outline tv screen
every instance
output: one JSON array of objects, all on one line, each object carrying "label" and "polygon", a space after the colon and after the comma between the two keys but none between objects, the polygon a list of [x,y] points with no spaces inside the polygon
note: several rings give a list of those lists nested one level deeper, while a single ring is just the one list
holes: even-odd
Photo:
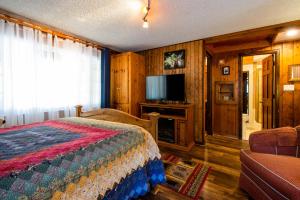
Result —
[{"label": "tv screen", "polygon": [[184,74],[177,74],[175,75],[171,75],[151,76],[147,76],[146,79],[146,99],[149,100],[161,100],[180,101],[184,101],[185,99],[185,78]]}]

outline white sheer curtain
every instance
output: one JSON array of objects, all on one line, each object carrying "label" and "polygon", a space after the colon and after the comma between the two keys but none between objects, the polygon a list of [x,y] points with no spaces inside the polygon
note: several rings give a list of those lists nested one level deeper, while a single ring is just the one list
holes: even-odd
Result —
[{"label": "white sheer curtain", "polygon": [[74,113],[74,106],[80,104],[88,109],[100,107],[101,96],[100,85],[101,84],[100,75],[101,52],[94,48],[65,39],[65,40],[55,37],[50,34],[46,34],[36,30],[0,20],[0,115],[5,117],[8,125],[16,125],[58,118],[62,116],[72,116]]}]

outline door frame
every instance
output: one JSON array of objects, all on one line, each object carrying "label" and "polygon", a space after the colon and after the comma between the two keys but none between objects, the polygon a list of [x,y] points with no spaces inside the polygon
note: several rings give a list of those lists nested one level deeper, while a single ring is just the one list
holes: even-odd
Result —
[{"label": "door frame", "polygon": [[[280,86],[279,82],[280,74],[280,54],[279,50],[250,50],[252,51],[242,52],[244,53],[239,53],[238,60],[238,82],[239,86],[238,89],[238,93],[240,97],[242,96],[242,78],[243,72],[242,67],[242,57],[249,56],[262,55],[269,54],[273,55],[274,59],[273,70],[273,82],[272,86],[273,96],[273,128],[277,128],[279,125],[279,106]],[[243,99],[239,98],[238,107],[239,118],[238,123],[239,139],[242,139],[242,113]]]},{"label": "door frame", "polygon": [[[244,79],[243,78],[244,74],[247,74],[248,80],[248,89],[249,87],[249,71],[243,72],[242,70],[242,88],[245,89],[245,87],[243,83]],[[248,113],[249,115],[249,92],[248,94],[248,104],[247,102],[248,106],[247,104]],[[242,114],[244,114],[243,109],[244,111],[244,103],[242,100]],[[242,94],[241,98],[244,99],[244,95],[242,90]]]},{"label": "door frame", "polygon": [[212,55],[207,51],[206,50],[207,66],[206,84],[206,88],[203,88],[206,90],[206,94],[207,100],[205,104],[204,102],[205,110],[205,130],[208,135],[213,135],[212,128],[212,106],[213,102],[212,97]]}]

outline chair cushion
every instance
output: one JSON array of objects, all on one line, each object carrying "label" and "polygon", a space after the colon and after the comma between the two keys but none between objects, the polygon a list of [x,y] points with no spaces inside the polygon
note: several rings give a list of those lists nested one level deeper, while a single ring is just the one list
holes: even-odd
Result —
[{"label": "chair cushion", "polygon": [[275,194],[280,195],[289,199],[300,199],[300,159],[295,157],[274,155],[270,154],[256,153],[249,150],[241,150],[240,158],[242,163],[242,171],[248,173],[248,176],[252,176],[257,185],[263,189],[267,193],[272,197]]}]

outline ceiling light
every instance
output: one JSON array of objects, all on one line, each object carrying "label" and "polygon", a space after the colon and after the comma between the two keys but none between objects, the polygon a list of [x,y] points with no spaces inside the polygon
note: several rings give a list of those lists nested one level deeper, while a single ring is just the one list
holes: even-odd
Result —
[{"label": "ceiling light", "polygon": [[287,36],[292,37],[298,34],[299,30],[293,29],[289,30],[286,32],[286,34]]},{"label": "ceiling light", "polygon": [[148,4],[143,10],[144,14],[145,14],[143,18],[143,28],[148,28],[149,27],[149,23],[147,19],[148,13],[149,15],[150,7],[150,2],[151,4],[150,0],[148,0]]},{"label": "ceiling light", "polygon": [[148,21],[144,21],[143,24],[143,28],[149,28],[149,24]]}]

